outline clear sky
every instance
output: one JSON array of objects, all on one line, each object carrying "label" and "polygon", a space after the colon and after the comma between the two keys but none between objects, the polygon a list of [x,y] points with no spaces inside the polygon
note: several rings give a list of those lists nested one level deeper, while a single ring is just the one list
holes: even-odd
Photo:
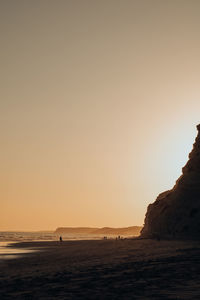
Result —
[{"label": "clear sky", "polygon": [[176,180],[180,175],[196,135],[196,126],[200,121],[200,17],[200,1],[195,0],[57,0],[0,0],[0,37],[1,41],[0,62],[1,69],[0,110],[0,134],[1,138],[0,157],[0,183],[1,187],[0,230],[50,230],[60,226],[121,226],[142,225],[147,205],[153,201],[160,192],[172,188]]}]

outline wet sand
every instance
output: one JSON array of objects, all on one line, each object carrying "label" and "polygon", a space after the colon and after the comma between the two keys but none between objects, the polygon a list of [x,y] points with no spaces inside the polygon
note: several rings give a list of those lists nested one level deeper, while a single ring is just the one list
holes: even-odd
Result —
[{"label": "wet sand", "polygon": [[26,254],[15,259],[5,260],[0,260],[0,299],[112,299],[200,299],[200,242],[136,240],[130,240],[73,241],[67,241],[62,243],[56,242],[31,242],[15,244],[13,247],[28,248],[41,251]]},{"label": "wet sand", "polygon": [[[36,250],[29,249],[27,248],[28,247],[24,248],[17,246],[15,249],[15,244],[17,244],[17,242],[11,242],[13,241],[8,242],[4,242],[0,241],[0,263],[2,259],[14,259],[18,257],[28,253],[35,252]],[[13,246],[10,246],[11,245]]]}]

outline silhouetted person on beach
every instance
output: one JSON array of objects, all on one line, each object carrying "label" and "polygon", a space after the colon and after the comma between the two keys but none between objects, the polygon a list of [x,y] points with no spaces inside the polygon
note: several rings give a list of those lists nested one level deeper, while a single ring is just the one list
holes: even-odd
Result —
[{"label": "silhouetted person on beach", "polygon": [[64,241],[63,240],[61,235],[60,238],[60,242]]}]

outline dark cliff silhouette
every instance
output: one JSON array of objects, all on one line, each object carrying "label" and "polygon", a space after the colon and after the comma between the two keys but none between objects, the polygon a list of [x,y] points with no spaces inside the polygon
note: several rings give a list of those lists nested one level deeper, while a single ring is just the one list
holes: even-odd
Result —
[{"label": "dark cliff silhouette", "polygon": [[200,239],[200,125],[197,126],[198,134],[193,146],[193,150],[189,155],[189,159],[182,171],[183,173],[177,181],[173,189],[160,194],[154,203],[149,205],[146,214],[144,227],[141,232],[141,237],[154,238],[169,238]]}]

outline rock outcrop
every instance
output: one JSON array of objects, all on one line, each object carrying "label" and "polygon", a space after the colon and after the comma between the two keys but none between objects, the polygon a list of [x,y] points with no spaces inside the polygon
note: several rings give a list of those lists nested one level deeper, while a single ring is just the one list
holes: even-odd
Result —
[{"label": "rock outcrop", "polygon": [[193,146],[193,150],[189,155],[189,160],[182,170],[182,174],[176,183],[173,189],[160,194],[154,203],[149,205],[146,214],[144,226],[141,232],[141,237],[154,238],[172,238],[195,239],[200,239],[200,125],[197,126],[198,134]]}]

